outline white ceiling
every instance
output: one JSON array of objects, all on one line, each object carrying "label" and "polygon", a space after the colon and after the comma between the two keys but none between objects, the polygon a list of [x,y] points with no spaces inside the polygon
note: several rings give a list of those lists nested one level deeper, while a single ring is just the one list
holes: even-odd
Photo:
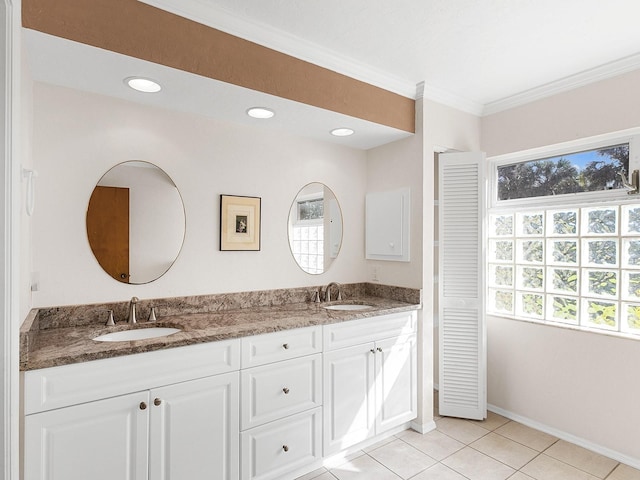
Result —
[{"label": "white ceiling", "polygon": [[[424,97],[479,115],[491,113],[613,75],[640,68],[640,0],[227,0],[140,0],[232,34],[412,98],[419,95],[417,85],[424,83]],[[365,150],[409,136],[406,132],[268,95],[32,31],[25,31],[27,57],[33,79],[165,108],[193,112],[241,124],[256,125]],[[125,87],[122,80],[134,74],[158,79],[164,88],[159,94],[139,94]],[[244,115],[247,108],[258,105],[273,108],[277,113],[273,120],[259,121]],[[335,138],[328,134],[330,129],[345,126],[356,129],[352,137]]]},{"label": "white ceiling", "polygon": [[409,96],[415,96],[416,84],[425,82],[425,95],[477,114],[488,113],[581,84],[640,67],[640,0],[345,0],[142,0],[148,3],[255,42]]}]

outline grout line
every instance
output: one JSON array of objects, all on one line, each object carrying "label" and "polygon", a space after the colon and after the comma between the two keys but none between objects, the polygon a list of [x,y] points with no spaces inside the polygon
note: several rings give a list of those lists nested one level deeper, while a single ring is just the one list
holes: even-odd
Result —
[{"label": "grout line", "polygon": [[389,471],[394,475],[401,479],[403,478],[390,468],[367,453],[364,454],[366,455],[374,461]]},{"label": "grout line", "polygon": [[[589,475],[595,478],[602,480],[606,480],[611,474],[621,463],[616,461],[616,464],[610,472],[605,475],[602,479],[596,475],[584,469],[579,466],[569,463],[554,456],[553,455],[545,454],[549,457],[557,461]],[[545,449],[542,453],[544,453],[554,445],[562,440],[558,438],[558,440]],[[590,452],[600,456],[604,458],[610,459],[610,458],[595,452]],[[571,442],[564,442],[571,444]],[[584,448],[579,446],[578,446],[580,448]]]},{"label": "grout line", "polygon": [[[576,470],[589,475],[595,478],[600,478],[593,474],[581,468],[581,467],[568,463],[545,453],[562,439],[558,438],[550,444],[540,451],[525,444],[501,434],[495,431],[511,422],[520,423],[514,420],[507,419],[507,422],[491,430],[481,426],[487,433],[469,443],[463,442],[440,430],[436,427],[435,431],[459,443],[463,446],[442,459],[437,460],[419,448],[413,445],[401,437],[396,436],[395,438],[402,441],[406,445],[434,460],[436,463],[422,470],[411,476],[408,480],[412,479],[438,464],[443,467],[455,472],[462,477],[468,480],[468,477],[442,462],[459,452],[466,447],[469,447],[478,453],[502,464],[514,470],[514,472],[507,478],[511,478],[519,473],[526,475],[523,471],[524,468],[542,455],[544,455],[568,466]],[[477,448],[471,445],[490,434],[494,433],[505,439],[527,448],[535,453],[533,458],[517,469],[494,457],[477,449]],[[362,452],[397,477],[402,478],[394,470],[375,458],[368,452]],[[616,461],[616,465],[612,469],[602,480],[606,480],[610,478],[613,473],[622,463]],[[466,420],[468,423],[480,426],[476,421]],[[390,442],[385,443],[376,449],[387,447]],[[327,470],[333,478],[337,478],[331,470]],[[540,431],[532,427],[528,427],[536,431]],[[448,417],[441,417],[440,419]]]},{"label": "grout line", "polygon": [[610,478],[613,473],[622,463],[620,462],[619,461],[610,472],[605,476],[603,480],[606,480]]}]

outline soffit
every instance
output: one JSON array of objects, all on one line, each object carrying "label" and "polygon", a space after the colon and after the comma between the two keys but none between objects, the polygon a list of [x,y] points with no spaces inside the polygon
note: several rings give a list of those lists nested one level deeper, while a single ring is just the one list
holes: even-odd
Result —
[{"label": "soffit", "polygon": [[[23,0],[23,24],[27,41],[27,56],[35,80],[131,99],[168,108],[191,111],[241,123],[253,123],[244,114],[247,108],[257,105],[270,107],[277,111],[276,120],[269,122],[269,127],[366,149],[409,136],[415,129],[415,100],[239,38],[133,0],[94,0],[90,8],[81,0],[32,0]],[[159,95],[133,96],[122,84],[122,78],[134,75],[150,76],[167,85]],[[345,126],[357,131],[353,137],[336,139],[327,135],[330,129]]]}]

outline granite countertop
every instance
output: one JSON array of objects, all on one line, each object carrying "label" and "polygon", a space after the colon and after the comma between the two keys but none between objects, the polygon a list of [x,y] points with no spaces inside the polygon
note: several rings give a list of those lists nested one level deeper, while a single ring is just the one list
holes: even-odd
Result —
[{"label": "granite countertop", "polygon": [[[101,323],[94,323],[68,326],[62,325],[44,329],[38,322],[38,311],[34,310],[26,320],[21,331],[21,346],[20,367],[23,371],[64,365],[195,344],[235,338],[315,325],[321,325],[419,309],[421,305],[367,294],[343,302],[313,303],[309,301],[276,305],[229,309],[213,312],[161,315],[155,323],[141,321],[134,328],[163,327],[176,327],[182,331],[168,336],[132,341],[110,342],[99,342],[92,339],[102,334],[131,329],[125,320],[117,322],[116,326],[108,327]],[[323,307],[332,303],[354,303],[372,305],[369,309],[348,311],[342,310],[328,310]]]}]

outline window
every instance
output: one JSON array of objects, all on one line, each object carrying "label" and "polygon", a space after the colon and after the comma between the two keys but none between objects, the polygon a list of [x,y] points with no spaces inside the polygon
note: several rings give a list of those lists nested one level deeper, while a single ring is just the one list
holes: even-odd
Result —
[{"label": "window", "polygon": [[628,176],[630,142],[611,145],[554,156],[509,163],[495,162],[493,199],[488,218],[488,253],[487,258],[488,292],[487,309],[489,313],[536,321],[575,326],[594,330],[640,335],[640,197],[626,195],[617,171],[622,170]]},{"label": "window", "polygon": [[320,221],[321,224],[324,214],[324,202],[323,198],[318,198],[314,199],[297,201],[297,218],[298,222],[311,221]]},{"label": "window", "polygon": [[312,198],[303,200],[296,202],[296,221],[292,229],[293,240],[292,243],[292,250],[294,257],[303,270],[309,273],[318,274],[324,272],[324,202],[323,198]]},{"label": "window", "polygon": [[504,200],[526,198],[624,188],[619,172],[628,177],[629,167],[629,143],[602,148],[567,154],[541,159],[499,166],[497,170],[498,176],[498,200]]}]

